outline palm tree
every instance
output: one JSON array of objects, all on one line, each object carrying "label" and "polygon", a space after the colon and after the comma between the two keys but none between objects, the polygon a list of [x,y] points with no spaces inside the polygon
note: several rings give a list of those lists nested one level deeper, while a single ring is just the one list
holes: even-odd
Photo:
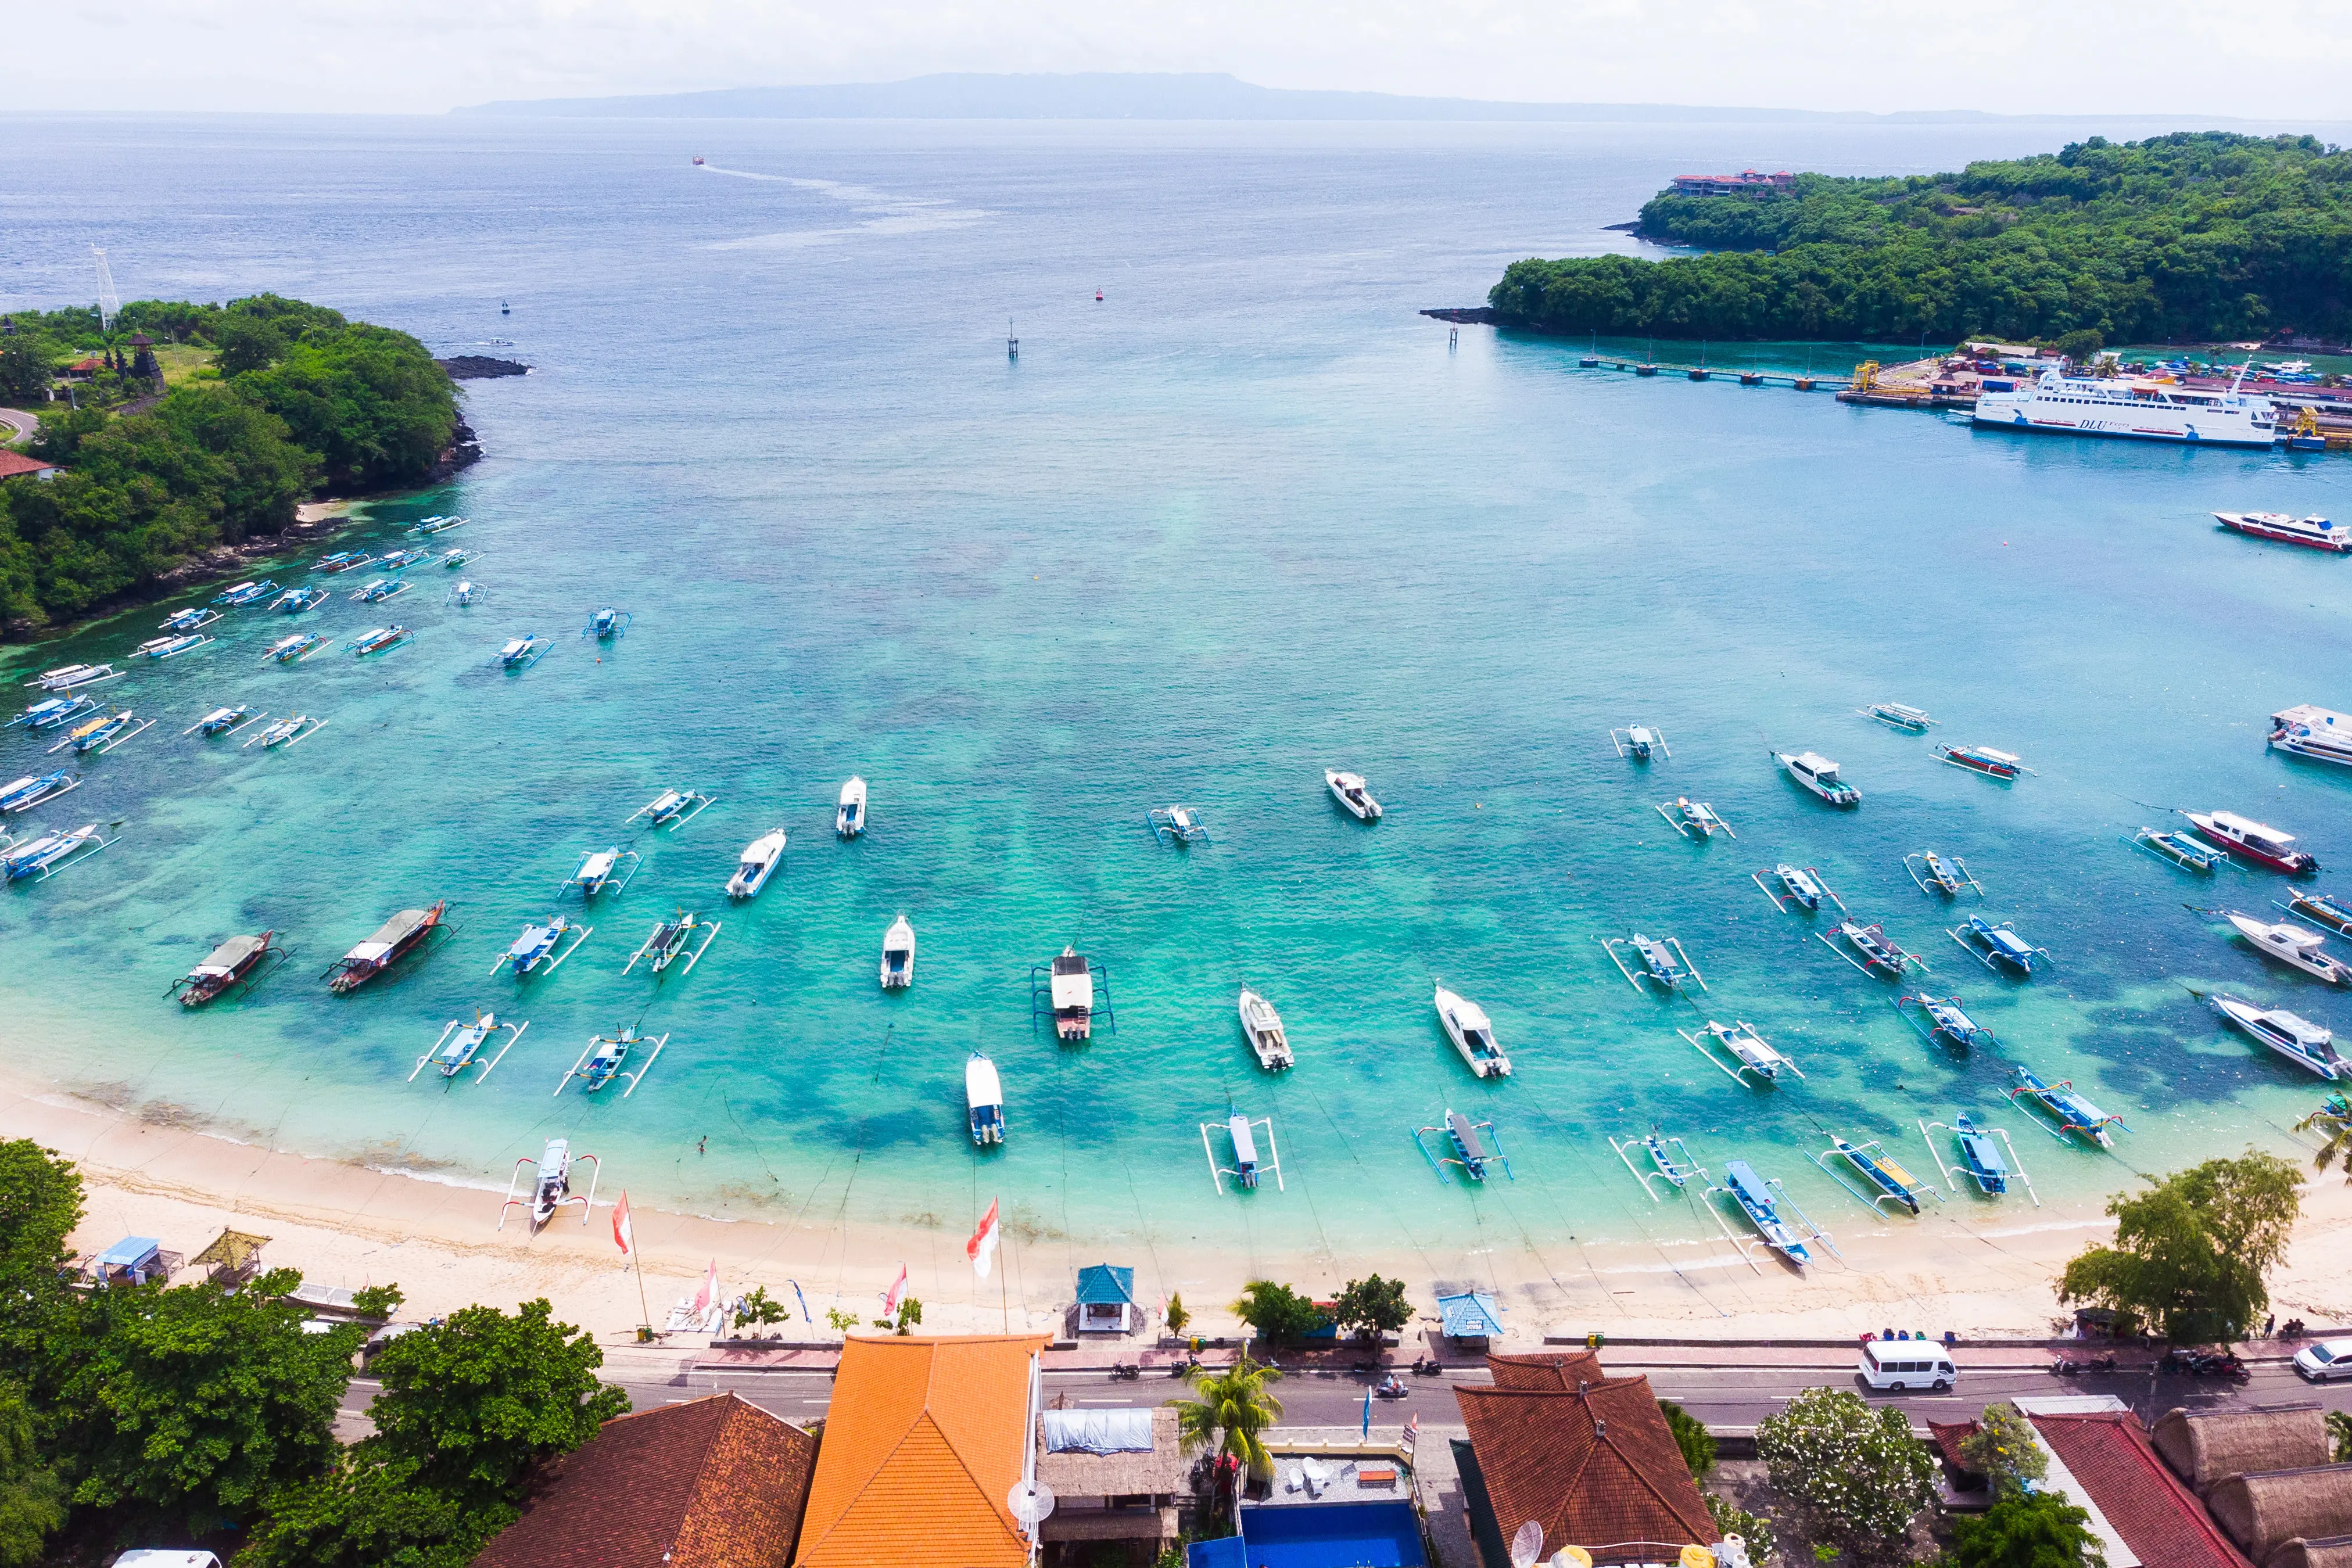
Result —
[{"label": "palm tree", "polygon": [[1223,1374],[1213,1374],[1198,1366],[1188,1369],[1184,1376],[1195,1397],[1170,1400],[1178,1411],[1182,1451],[1191,1453],[1212,1445],[1239,1460],[1252,1476],[1270,1479],[1274,1469],[1273,1458],[1260,1435],[1283,1415],[1283,1405],[1268,1389],[1283,1374],[1256,1363],[1244,1354]]},{"label": "palm tree", "polygon": [[2338,1093],[2331,1096],[2319,1111],[2300,1120],[2294,1126],[2295,1132],[2318,1132],[2325,1141],[2314,1159],[2315,1167],[2323,1171],[2336,1161],[2342,1161],[2348,1181],[2352,1181],[2352,1096]]}]

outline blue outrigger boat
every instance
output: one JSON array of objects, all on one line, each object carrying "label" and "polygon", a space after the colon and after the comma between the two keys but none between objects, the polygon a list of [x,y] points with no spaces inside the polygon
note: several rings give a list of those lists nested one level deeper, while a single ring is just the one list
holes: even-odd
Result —
[{"label": "blue outrigger boat", "polygon": [[1969,1112],[1960,1112],[1951,1128],[1964,1171],[1985,1195],[2000,1195],[2008,1190],[2010,1165],[1991,1134],[1977,1126]]},{"label": "blue outrigger boat", "polygon": [[243,581],[216,595],[213,602],[217,605],[238,607],[254,603],[276,591],[277,586],[273,580]]},{"label": "blue outrigger boat", "polygon": [[1962,998],[1955,995],[1942,998],[1922,993],[1897,998],[1898,1010],[1906,1003],[1917,1005],[1925,1014],[1928,1037],[1963,1051],[1979,1045],[1998,1045],[1992,1031],[1975,1023],[1965,1011]]},{"label": "blue outrigger boat", "polygon": [[2049,960],[2048,949],[2030,944],[2018,935],[2007,921],[1995,925],[1973,915],[1963,926],[1953,928],[1948,934],[1990,969],[1998,970],[2003,967],[2021,976],[2030,975],[2039,964]]},{"label": "blue outrigger boat", "polygon": [[171,632],[183,633],[198,631],[224,618],[217,611],[205,607],[191,607],[173,613],[159,624],[159,630]]},{"label": "blue outrigger boat", "polygon": [[373,558],[365,552],[356,551],[338,551],[321,559],[314,567],[315,570],[330,574],[348,571],[370,564]]},{"label": "blue outrigger boat", "polygon": [[[1830,1148],[1811,1156],[1824,1172],[1872,1208],[1890,1200],[1916,1217],[1920,1211],[1919,1198],[1922,1195],[1942,1201],[1931,1186],[1922,1183],[1885,1152],[1875,1139],[1857,1144],[1832,1134]],[[1843,1176],[1832,1163],[1833,1157],[1843,1161],[1872,1190],[1865,1191]]]},{"label": "blue outrigger boat", "polygon": [[348,596],[352,601],[368,603],[383,602],[407,591],[411,586],[405,580],[398,578],[380,578],[372,580]]},{"label": "blue outrigger boat", "polygon": [[107,839],[94,823],[74,829],[50,831],[22,844],[12,844],[0,857],[0,877],[11,883],[29,877],[44,879],[107,848],[115,841]]},{"label": "blue outrigger boat", "polygon": [[[1441,1125],[1414,1128],[1412,1137],[1442,1181],[1451,1183],[1443,1167],[1446,1164],[1457,1165],[1471,1182],[1483,1182],[1491,1166],[1500,1165],[1507,1178],[1517,1180],[1490,1121],[1472,1123],[1465,1115],[1448,1107],[1443,1114]],[[1446,1134],[1454,1152],[1452,1155],[1441,1157],[1432,1152],[1424,1136],[1441,1131]],[[1480,1135],[1482,1130],[1495,1142],[1491,1152]]]},{"label": "blue outrigger boat", "polygon": [[326,590],[304,587],[289,590],[278,597],[270,607],[281,613],[297,614],[309,610],[324,601],[328,596]]},{"label": "blue outrigger boat", "polygon": [[25,777],[0,788],[0,813],[20,812],[71,791],[81,783],[80,777],[65,768],[45,775]]},{"label": "blue outrigger boat", "polygon": [[519,936],[493,965],[492,974],[504,967],[518,979],[543,970],[550,973],[576,950],[593,930],[593,926],[576,925],[560,915],[541,923],[526,925]]},{"label": "blue outrigger boat", "polygon": [[76,696],[53,696],[34,704],[8,722],[10,727],[23,726],[32,730],[51,729],[68,723],[98,709],[99,706],[95,699],[87,695]]},{"label": "blue outrigger boat", "polygon": [[425,549],[413,547],[391,552],[379,559],[375,565],[383,570],[396,570],[429,558],[430,552]]},{"label": "blue outrigger boat", "polygon": [[1781,1218],[1773,1187],[1745,1161],[1734,1160],[1726,1163],[1726,1190],[1744,1211],[1764,1242],[1801,1270],[1814,1262],[1806,1238]]},{"label": "blue outrigger boat", "polygon": [[2059,1124],[2052,1134],[2063,1143],[2066,1134],[2074,1134],[2103,1148],[2113,1148],[2113,1140],[2107,1130],[2111,1125],[2131,1131],[2121,1118],[2103,1113],[2074,1089],[2070,1080],[2049,1085],[2024,1066],[2011,1069],[2012,1088],[2008,1092],[2013,1102],[2022,1097],[2032,1102]]},{"label": "blue outrigger boat", "polygon": [[625,632],[633,620],[631,612],[610,606],[604,606],[594,611],[580,634],[601,641],[607,640]]},{"label": "blue outrigger boat", "polygon": [[248,705],[239,705],[233,706],[221,706],[208,712],[194,725],[181,732],[182,736],[199,734],[207,738],[234,733],[247,725],[267,716]]}]

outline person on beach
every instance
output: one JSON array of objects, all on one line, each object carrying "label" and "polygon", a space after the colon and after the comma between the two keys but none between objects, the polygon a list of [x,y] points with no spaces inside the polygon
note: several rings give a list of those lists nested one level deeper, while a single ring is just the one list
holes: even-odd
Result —
[{"label": "person on beach", "polygon": [[707,1153],[708,1134],[704,1134],[698,1141],[698,1155]]}]

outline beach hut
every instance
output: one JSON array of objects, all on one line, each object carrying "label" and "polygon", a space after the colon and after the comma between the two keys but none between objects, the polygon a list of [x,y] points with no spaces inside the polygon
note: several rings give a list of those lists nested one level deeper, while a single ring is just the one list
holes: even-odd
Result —
[{"label": "beach hut", "polygon": [[1076,1275],[1076,1325],[1077,1333],[1128,1333],[1140,1326],[1141,1312],[1133,1296],[1134,1269],[1105,1263],[1081,1268]]},{"label": "beach hut", "polygon": [[1087,1543],[1063,1555],[1084,1552],[1090,1563],[1095,1543],[1125,1543],[1155,1558],[1179,1540],[1179,1502],[1191,1500],[1192,1458],[1183,1451],[1176,1409],[1164,1405],[1152,1408],[1106,1408],[1050,1409],[1041,1412],[1034,1467],[1037,1482],[1055,1498],[1055,1511],[1043,1521],[1042,1536],[1049,1550],[1060,1542]]},{"label": "beach hut", "polygon": [[101,1289],[119,1284],[143,1285],[151,1279],[168,1280],[170,1273],[183,1262],[179,1255],[163,1251],[157,1238],[125,1237],[89,1261],[86,1273],[95,1286]]},{"label": "beach hut", "polygon": [[2207,1502],[2214,1517],[2252,1560],[2267,1564],[2290,1541],[2324,1542],[2352,1535],[2352,1464],[2330,1465],[2244,1474],[2217,1482]]},{"label": "beach hut", "polygon": [[2210,1499],[2214,1488],[2222,1481],[2252,1472],[2294,1469],[2326,1465],[2334,1458],[2324,1411],[2315,1402],[2259,1408],[2198,1410],[2176,1407],[2157,1421],[2149,1441],[2168,1466],[2202,1498]]},{"label": "beach hut", "polygon": [[1491,1339],[1501,1337],[1507,1332],[1499,1320],[1499,1309],[1494,1297],[1486,1292],[1473,1291],[1457,1293],[1440,1293],[1437,1298],[1443,1336],[1460,1349],[1483,1349]]},{"label": "beach hut", "polygon": [[270,1238],[226,1229],[191,1260],[194,1264],[207,1268],[210,1282],[226,1287],[240,1284],[259,1270],[261,1249]]}]

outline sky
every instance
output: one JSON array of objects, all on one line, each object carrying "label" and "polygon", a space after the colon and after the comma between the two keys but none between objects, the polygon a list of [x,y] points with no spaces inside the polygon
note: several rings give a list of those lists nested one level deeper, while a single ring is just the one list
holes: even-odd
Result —
[{"label": "sky", "polygon": [[2343,68],[2352,60],[2352,7],[2319,5],[2273,15],[2201,0],[1979,0],[1949,7],[1848,0],[71,0],[15,8],[6,28],[10,55],[42,67],[6,72],[0,111],[131,107],[172,110],[433,113],[483,100],[887,80],[936,71],[1228,71],[1257,85],[1550,102],[1667,103],[1878,111],[1978,108],[1995,111],[2232,115],[2263,119],[2344,118]]}]

